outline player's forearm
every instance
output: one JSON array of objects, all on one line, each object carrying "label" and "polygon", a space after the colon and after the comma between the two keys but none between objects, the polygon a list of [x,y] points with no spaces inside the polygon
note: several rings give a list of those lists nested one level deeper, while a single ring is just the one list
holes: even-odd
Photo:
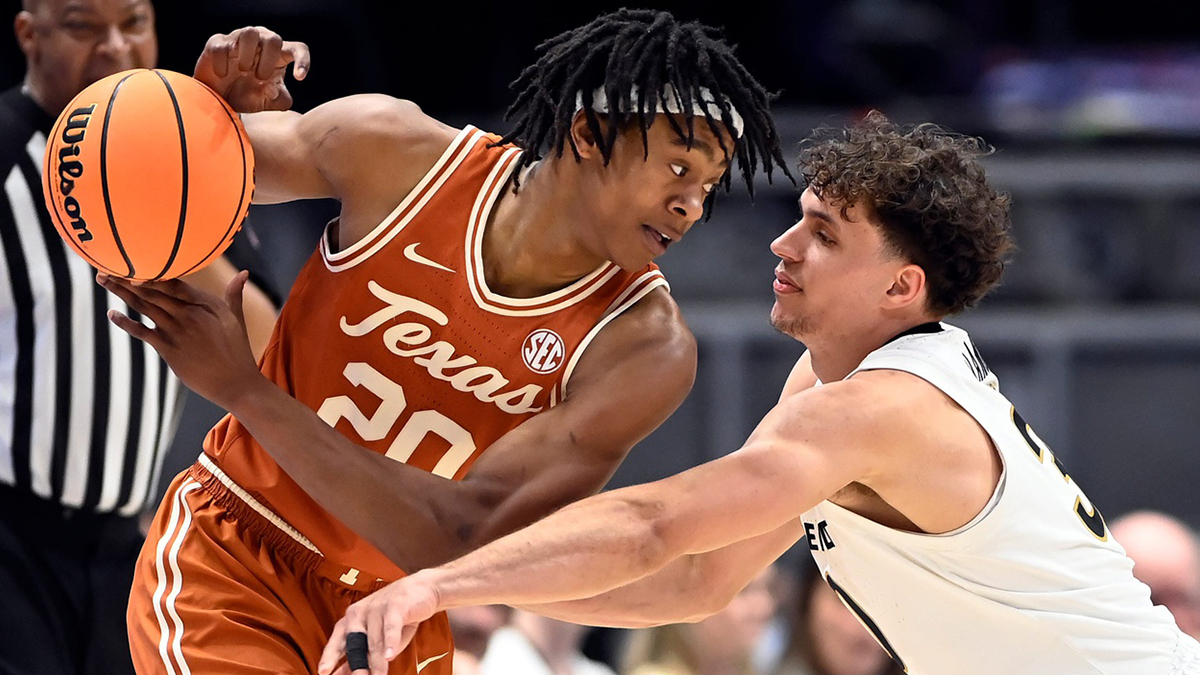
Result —
[{"label": "player's forearm", "polygon": [[674,623],[694,622],[712,614],[716,609],[706,590],[699,557],[690,555],[675,559],[657,572],[631,583],[593,597],[552,603],[523,605],[522,609],[555,619],[586,625],[625,628],[641,628]]},{"label": "player's forearm", "polygon": [[429,583],[438,595],[441,609],[462,606],[490,604],[529,605],[592,598],[656,572],[678,555],[659,535],[660,516],[667,506],[656,500],[652,486],[637,486],[602,494],[564,508],[525,529],[499,539],[455,561],[420,573],[422,583]]},{"label": "player's forearm", "polygon": [[[461,495],[461,484],[400,463],[356,445],[319,418],[317,414],[263,377],[248,388],[228,409],[271,456],[316,501],[408,573],[444,562],[463,553],[466,534],[460,525],[478,516],[464,512],[476,508],[469,496]],[[421,546],[408,545],[417,540]]]},{"label": "player's forearm", "polygon": [[522,608],[547,616],[576,623],[629,628],[697,621],[720,611],[758,574],[793,545],[803,533],[802,521],[795,519],[770,532],[743,540],[716,550],[679,557],[658,571],[634,582],[591,598],[540,605],[530,605]]},{"label": "player's forearm", "polygon": [[[752,577],[753,561],[774,550],[775,554],[760,563],[758,570],[796,538],[800,506],[784,490],[793,491],[799,479],[774,459],[775,453],[762,449],[737,452],[657,482],[615,490],[575,503],[526,528],[502,538],[452,563],[428,571],[419,581],[430,588],[440,608],[486,604],[531,605],[591,598],[651,575],[681,556],[702,554],[723,592],[735,592]],[[656,595],[664,590],[647,581],[646,591]]]}]

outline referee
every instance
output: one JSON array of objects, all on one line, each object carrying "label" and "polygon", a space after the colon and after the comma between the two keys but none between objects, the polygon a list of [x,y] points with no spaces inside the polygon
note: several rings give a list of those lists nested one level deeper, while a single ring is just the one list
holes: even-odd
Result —
[{"label": "referee", "polygon": [[[132,67],[153,67],[158,57],[153,10],[149,0],[24,0],[14,28],[27,63],[24,84],[0,95],[0,383],[0,675],[132,674],[124,615],[134,566],[143,538],[137,520],[154,491],[163,457],[171,442],[182,401],[180,384],[154,351],[111,324],[105,314],[111,308],[137,316],[94,282],[95,271],[68,249],[53,227],[43,202],[40,172],[47,134],[55,117],[84,86],[100,78]],[[261,353],[276,315],[271,302],[257,287],[246,287],[247,319],[256,353]],[[237,269],[223,258],[188,280],[219,296]]]}]

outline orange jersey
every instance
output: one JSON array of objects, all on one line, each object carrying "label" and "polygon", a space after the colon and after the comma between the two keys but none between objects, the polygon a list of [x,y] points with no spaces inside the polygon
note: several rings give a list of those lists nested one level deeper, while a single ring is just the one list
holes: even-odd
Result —
[{"label": "orange jersey", "polygon": [[[483,273],[482,242],[489,215],[521,152],[512,146],[488,147],[498,138],[468,126],[459,134],[430,171],[384,222],[360,241],[338,252],[331,249],[329,231],[295,282],[262,363],[263,373],[358,445],[438,475],[461,479],[489,445],[527,419],[561,400],[579,356],[606,323],[666,281],[654,264],[631,274],[608,262],[568,287],[533,299],[506,298],[488,289]],[[228,416],[206,437],[204,462],[284,521],[325,558],[388,581],[404,574],[370,544],[339,522],[295,484],[236,420]]]}]

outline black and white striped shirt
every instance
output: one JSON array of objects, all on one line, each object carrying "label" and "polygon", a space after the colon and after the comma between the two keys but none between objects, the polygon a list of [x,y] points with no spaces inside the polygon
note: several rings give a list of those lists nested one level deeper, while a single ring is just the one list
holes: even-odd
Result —
[{"label": "black and white striped shirt", "polygon": [[0,95],[0,262],[0,482],[71,507],[102,513],[138,514],[154,491],[161,464],[173,435],[181,401],[179,382],[153,349],[124,333],[105,318],[110,307],[137,317],[127,306],[94,283],[95,271],[67,247],[53,227],[44,203],[39,171],[52,118],[17,88]]}]

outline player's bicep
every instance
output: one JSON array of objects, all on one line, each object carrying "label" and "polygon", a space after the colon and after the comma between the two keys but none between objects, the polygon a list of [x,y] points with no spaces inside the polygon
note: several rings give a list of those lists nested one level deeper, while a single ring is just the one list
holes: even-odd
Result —
[{"label": "player's bicep", "polygon": [[301,199],[333,198],[333,188],[321,173],[315,155],[316,141],[319,131],[311,118],[306,121],[305,116],[293,111],[266,111],[241,116],[255,155],[255,182],[254,203],[263,204],[277,203]]},{"label": "player's bicep", "polygon": [[242,116],[255,152],[256,182],[255,203],[272,203],[300,199],[333,198],[343,201],[378,198],[380,193],[400,198],[415,185],[454,137],[455,130],[427,116],[412,102],[381,95],[358,95],[329,101],[305,113],[269,111]]}]

